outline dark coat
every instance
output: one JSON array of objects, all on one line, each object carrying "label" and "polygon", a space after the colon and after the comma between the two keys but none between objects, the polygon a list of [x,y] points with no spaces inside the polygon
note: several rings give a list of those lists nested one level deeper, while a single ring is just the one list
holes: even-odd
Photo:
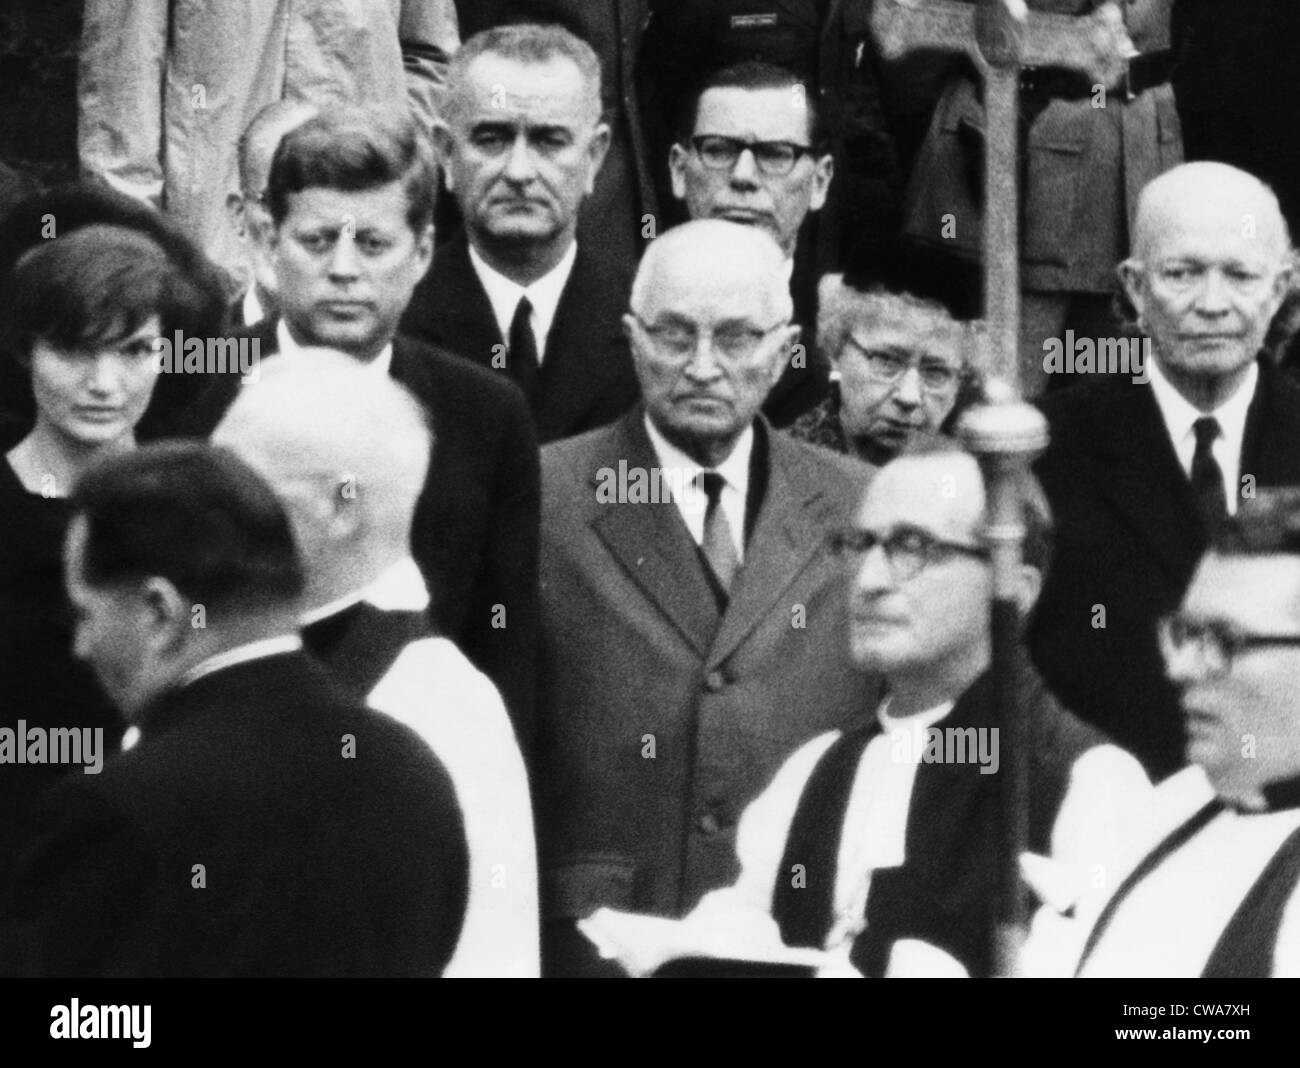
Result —
[{"label": "dark coat", "polygon": [[[1054,559],[1031,625],[1029,640],[1035,665],[1063,703],[1137,755],[1155,780],[1183,767],[1185,735],[1175,690],[1167,680],[1156,636],[1156,620],[1178,607],[1208,542],[1187,476],[1179,463],[1150,386],[1108,378],[1046,396],[1040,403],[1050,423],[1052,441],[1036,468],[1052,505],[1056,526]],[[1246,425],[1240,476],[1252,475],[1257,486],[1300,483],[1300,389],[1261,361],[1259,382]]]},{"label": "dark coat", "polygon": [[[577,434],[612,422],[637,402],[639,391],[628,345],[620,321],[628,306],[633,265],[609,261],[596,246],[590,250],[580,242],[572,272],[560,301],[543,356],[538,390],[531,406],[540,444]],[[502,337],[487,294],[470,260],[468,237],[463,230],[437,251],[430,269],[415,290],[402,322],[402,334],[425,341],[503,375],[503,362],[492,358],[503,355],[506,339]]]},{"label": "dark coat", "polygon": [[[304,654],[293,652],[231,666],[163,696],[146,711],[140,743],[94,776],[70,775],[49,797],[37,840],[17,875],[10,918],[23,972],[48,976],[232,976],[439,975],[453,952],[464,916],[468,859],[462,819],[447,772],[415,733],[347,696]],[[355,740],[354,758],[344,755],[349,734]]]},{"label": "dark coat", "polygon": [[[532,730],[537,614],[537,557],[539,494],[538,448],[523,396],[511,382],[438,349],[398,335],[395,339],[391,375],[417,395],[430,413],[435,437],[432,463],[412,529],[412,553],[431,592],[431,618],[439,633],[455,642],[475,665],[491,678],[501,692],[525,753]],[[187,435],[209,436],[241,388],[236,376],[218,376],[210,384],[201,400],[171,432]],[[275,323],[269,319],[240,335],[258,338],[263,358],[277,351]]]},{"label": "dark coat", "polygon": [[544,621],[537,776],[544,918],[555,922],[583,916],[602,906],[680,916],[705,892],[735,880],[735,821],[794,748],[818,732],[859,722],[872,706],[875,686],[848,658],[844,572],[823,546],[828,529],[846,522],[864,486],[867,472],[855,462],[768,430],[767,485],[727,607],[721,616],[694,542],[675,504],[602,503],[596,491],[604,469],[659,467],[639,409],[609,427],[549,446],[543,452],[542,596]]}]

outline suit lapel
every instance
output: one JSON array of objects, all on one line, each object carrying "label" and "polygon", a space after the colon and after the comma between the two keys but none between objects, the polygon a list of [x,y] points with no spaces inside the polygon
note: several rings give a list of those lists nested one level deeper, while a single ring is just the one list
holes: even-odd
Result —
[{"label": "suit lapel", "polygon": [[495,346],[504,344],[489,298],[470,259],[467,235],[462,229],[437,256],[433,269],[431,300],[437,303],[428,321],[441,324],[435,332],[437,344],[490,370]]},{"label": "suit lapel", "polygon": [[758,623],[768,616],[794,580],[821,550],[824,537],[823,515],[831,502],[823,500],[825,492],[790,442],[780,434],[764,427],[767,432],[769,473],[766,493],[741,567],[732,586],[729,605],[709,653],[710,668],[730,655]]},{"label": "suit lapel", "polygon": [[[717,604],[702,569],[694,543],[675,503],[614,503],[602,505],[592,523],[594,532],[623,566],[651,604],[668,617],[702,658],[706,656],[718,624]],[[615,425],[612,448],[596,461],[617,470],[620,461],[625,460],[629,471],[637,468],[649,472],[660,464],[642,424],[642,410],[639,406]],[[599,482],[596,471],[590,472],[592,488]]]},{"label": "suit lapel", "polygon": [[1241,476],[1253,475],[1258,485],[1287,485],[1300,483],[1300,392],[1279,371],[1264,360],[1259,360],[1260,373],[1255,395],[1249,408],[1243,442]]}]

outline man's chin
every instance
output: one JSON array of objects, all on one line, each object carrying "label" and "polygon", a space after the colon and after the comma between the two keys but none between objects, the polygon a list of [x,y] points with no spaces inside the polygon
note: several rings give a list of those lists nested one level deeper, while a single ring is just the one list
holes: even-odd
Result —
[{"label": "man's chin", "polygon": [[386,344],[382,333],[371,318],[364,320],[328,320],[316,322],[307,343],[312,346],[340,350],[350,355],[362,357],[370,355]]}]

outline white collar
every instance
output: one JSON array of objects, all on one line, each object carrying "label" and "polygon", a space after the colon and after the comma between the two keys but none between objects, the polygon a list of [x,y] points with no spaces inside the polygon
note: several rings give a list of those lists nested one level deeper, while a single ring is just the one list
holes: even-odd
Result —
[{"label": "white collar", "polygon": [[408,555],[389,566],[367,586],[302,614],[299,624],[305,627],[334,615],[361,601],[385,611],[426,611],[430,599],[423,577],[412,557]]},{"label": "white collar", "polygon": [[[300,356],[303,348],[293,338],[284,319],[280,318],[276,325],[276,335],[278,346],[278,354],[294,360]],[[376,373],[385,376],[389,375],[393,354],[393,346],[391,341],[372,359],[364,364],[374,369]]]},{"label": "white collar", "polygon": [[177,689],[189,685],[205,676],[235,665],[254,660],[296,651],[302,648],[302,641],[297,634],[286,634],[243,644],[205,658],[182,674],[174,685]]},{"label": "white collar", "polygon": [[532,305],[534,327],[539,359],[545,356],[546,344],[564,291],[576,260],[577,244],[574,240],[554,268],[525,288],[490,266],[470,242],[469,257],[488,297],[502,338],[509,340],[510,330],[520,299],[526,295]]},{"label": "white collar", "polygon": [[243,297],[241,304],[241,312],[244,324],[250,327],[262,321],[265,316],[265,311],[257,296],[255,285],[250,284]]},{"label": "white collar", "polygon": [[750,463],[754,440],[754,431],[752,422],[739,436],[731,452],[725,460],[714,468],[705,468],[666,439],[654,424],[647,411],[643,416],[644,424],[662,468],[681,472],[681,485],[688,486],[704,471],[713,470],[722,476],[725,484],[738,492],[743,499],[747,497],[750,472]]},{"label": "white collar", "polygon": [[1194,434],[1193,426],[1196,421],[1208,414],[1218,421],[1224,440],[1232,444],[1235,452],[1239,453],[1249,408],[1254,396],[1258,379],[1258,363],[1252,362],[1240,387],[1222,404],[1210,413],[1204,413],[1191,404],[1163,374],[1156,359],[1152,358],[1148,362],[1152,390],[1176,450]]},{"label": "white collar", "polygon": [[885,735],[897,730],[913,730],[922,729],[941,721],[949,715],[955,706],[954,699],[944,702],[916,714],[898,717],[890,715],[888,711],[891,697],[887,695],[881,702],[876,713],[877,720]]}]

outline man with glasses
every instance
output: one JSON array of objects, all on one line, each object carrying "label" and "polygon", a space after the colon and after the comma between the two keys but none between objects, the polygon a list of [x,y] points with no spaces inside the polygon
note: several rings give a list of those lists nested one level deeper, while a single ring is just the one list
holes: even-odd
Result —
[{"label": "man with glasses", "polygon": [[[865,976],[989,975],[1002,781],[1001,718],[992,693],[989,621],[993,592],[990,554],[980,537],[986,500],[982,476],[974,459],[951,442],[924,436],[904,455],[882,467],[869,485],[851,524],[830,534],[829,545],[847,565],[850,655],[863,671],[882,675],[887,693],[868,721],[811,739],[788,759],[741,819],[736,845],[742,873],[734,885],[708,895],[685,923],[687,930],[730,931],[735,942],[762,945],[773,920],[785,945],[823,949]],[[1152,790],[1137,761],[1060,707],[1023,662],[1015,680],[1019,698],[1028,704],[1033,733],[1028,839],[1036,856],[1021,861],[1060,897],[1076,898],[1111,858],[1129,810],[1144,803]],[[1016,592],[1022,611],[1031,607],[1050,556],[1051,522],[1041,491],[1030,478],[1021,489],[1027,536]]]},{"label": "man with glasses", "polygon": [[[834,170],[831,149],[813,98],[794,74],[767,64],[750,62],[712,74],[683,117],[678,141],[671,149],[669,163],[673,194],[684,203],[691,219],[723,219],[764,229],[777,241],[785,258],[784,270],[795,302],[795,316],[810,340],[816,317],[816,278],[812,268],[796,270],[796,252],[805,219],[824,205]],[[763,410],[777,426],[785,426],[822,399],[828,377],[827,368],[806,345],[793,352],[781,379],[768,397]]]},{"label": "man with glasses", "polygon": [[1029,642],[1035,663],[1060,700],[1134,752],[1156,779],[1184,766],[1185,734],[1174,689],[1166,678],[1156,639],[1156,619],[1176,608],[1214,531],[1262,486],[1300,483],[1300,392],[1259,355],[1265,333],[1291,280],[1291,243],[1273,192],[1251,175],[1223,164],[1202,162],[1179,166],[1151,182],[1140,196],[1131,257],[1120,265],[1120,276],[1150,344],[1142,382],[1108,376],[1043,399],[1053,438],[1037,469],[1058,518],[1057,562],[1040,601]]},{"label": "man with glasses", "polygon": [[1238,977],[1300,976],[1300,719],[1296,718],[1300,683],[1300,491],[1262,490],[1255,501],[1245,502],[1237,523],[1202,559],[1179,609],[1160,623],[1159,639],[1169,678],[1180,693],[1187,730],[1190,767],[1161,783],[1148,809],[1134,814],[1149,843],[1139,862],[1089,909],[1076,911],[1073,923],[1040,924],[1035,939],[1049,931],[1070,972],[1083,976]]},{"label": "man with glasses", "polygon": [[845,606],[834,561],[822,546],[828,530],[842,524],[868,473],[860,464],[775,433],[759,413],[796,337],[779,246],[757,228],[708,219],[677,226],[651,244],[641,264],[624,321],[645,405],[608,427],[544,448],[541,578],[544,617],[536,785],[542,875],[544,975],[593,974],[600,964],[573,924],[603,906],[675,916],[735,877],[735,819],[790,752],[816,733],[860,721],[875,695],[874,680],[853,665],[844,646]]}]

